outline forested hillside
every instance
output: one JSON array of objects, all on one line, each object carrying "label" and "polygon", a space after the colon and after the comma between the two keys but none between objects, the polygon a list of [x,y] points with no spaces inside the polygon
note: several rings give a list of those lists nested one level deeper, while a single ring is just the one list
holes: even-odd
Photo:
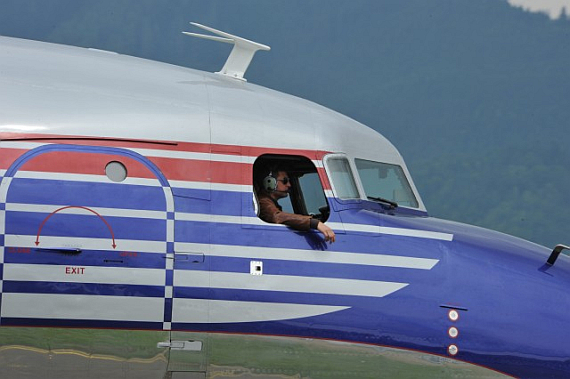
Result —
[{"label": "forested hillside", "polygon": [[268,0],[228,1],[147,0],[97,1],[60,0],[3,0],[0,4],[0,34],[106,49],[210,71],[219,71],[231,46],[184,37],[180,32],[191,29],[189,21],[199,22],[272,46],[272,51],[258,53],[246,76],[249,81],[312,100],[348,115],[381,132],[397,146],[406,160],[430,214],[499,230],[549,246],[570,241],[570,22],[566,16],[556,20],[509,6],[505,0],[370,0],[348,1],[338,0],[286,1]]}]

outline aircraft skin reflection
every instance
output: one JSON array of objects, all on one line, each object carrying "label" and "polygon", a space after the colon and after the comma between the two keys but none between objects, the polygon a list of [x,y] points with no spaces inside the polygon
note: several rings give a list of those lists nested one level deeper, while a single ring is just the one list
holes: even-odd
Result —
[{"label": "aircraft skin reflection", "polygon": [[[0,37],[0,366],[0,378],[59,378],[94,377],[116,378],[211,377],[423,377],[487,377],[564,378],[570,376],[570,296],[570,260],[563,254],[547,265],[551,250],[501,233],[430,217],[399,153],[389,141],[366,126],[316,104],[245,82],[245,69],[225,68],[229,74],[213,74],[101,51]],[[336,243],[326,245],[317,231],[300,232],[257,218],[257,177],[271,174],[267,168],[278,162],[286,167],[293,185],[288,204],[295,212],[313,214],[336,232]]]}]

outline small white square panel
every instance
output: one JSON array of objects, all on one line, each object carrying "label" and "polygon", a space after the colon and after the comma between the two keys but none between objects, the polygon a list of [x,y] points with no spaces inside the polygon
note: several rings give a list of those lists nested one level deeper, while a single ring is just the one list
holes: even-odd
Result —
[{"label": "small white square panel", "polygon": [[251,261],[250,264],[250,271],[251,275],[262,275],[263,273],[263,262],[261,261]]}]

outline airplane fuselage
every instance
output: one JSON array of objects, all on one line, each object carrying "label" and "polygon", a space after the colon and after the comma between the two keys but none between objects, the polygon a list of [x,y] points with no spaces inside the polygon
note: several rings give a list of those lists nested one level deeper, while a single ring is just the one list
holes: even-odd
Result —
[{"label": "airplane fuselage", "polygon": [[[51,377],[161,378],[171,377],[425,377],[567,377],[570,373],[570,331],[567,312],[570,307],[570,260],[562,255],[553,266],[545,264],[551,250],[514,237],[429,216],[399,153],[385,138],[361,124],[310,102],[221,76],[103,52],[0,37],[0,242],[0,378]],[[318,231],[300,231],[262,221],[257,215],[255,174],[274,161],[284,161],[300,189],[290,199],[293,209],[324,205],[327,213],[317,215],[336,232],[336,243],[326,244]],[[396,208],[370,197],[368,184],[377,180],[395,186],[388,194],[401,204]]]}]

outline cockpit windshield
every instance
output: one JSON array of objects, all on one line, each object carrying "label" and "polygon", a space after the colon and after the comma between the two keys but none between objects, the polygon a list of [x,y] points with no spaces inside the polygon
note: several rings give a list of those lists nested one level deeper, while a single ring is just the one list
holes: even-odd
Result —
[{"label": "cockpit windshield", "polygon": [[418,208],[419,204],[416,198],[403,170],[401,166],[360,159],[355,159],[355,163],[363,188],[368,199],[392,202],[396,203],[400,206]]}]

